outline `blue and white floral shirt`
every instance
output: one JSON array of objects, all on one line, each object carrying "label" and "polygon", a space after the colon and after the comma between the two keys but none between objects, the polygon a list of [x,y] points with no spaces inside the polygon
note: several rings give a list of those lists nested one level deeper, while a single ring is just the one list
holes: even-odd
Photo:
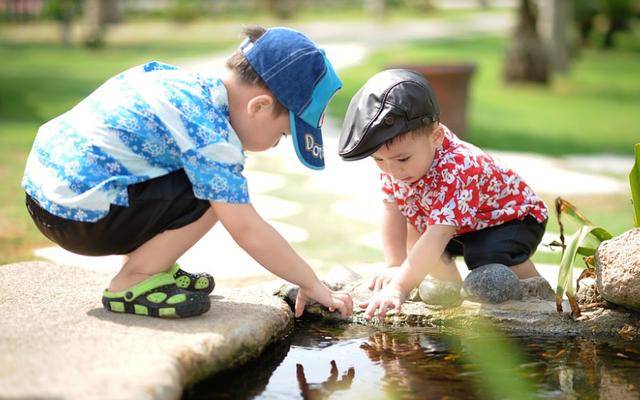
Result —
[{"label": "blue and white floral shirt", "polygon": [[68,112],[44,124],[39,130],[29,157],[22,183],[25,191],[50,213],[67,219],[94,222],[107,215],[111,204],[128,206],[127,186],[161,176],[183,168],[192,184],[195,196],[201,199],[231,203],[249,203],[249,198],[246,179],[242,175],[245,158],[241,143],[229,122],[228,98],[225,87],[220,80],[206,77],[165,64],[154,61],[126,71],[110,79]]}]

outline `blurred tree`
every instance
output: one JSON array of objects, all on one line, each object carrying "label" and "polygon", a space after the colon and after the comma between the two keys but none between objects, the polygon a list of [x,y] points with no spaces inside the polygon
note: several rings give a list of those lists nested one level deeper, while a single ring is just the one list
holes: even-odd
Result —
[{"label": "blurred tree", "polygon": [[608,22],[608,26],[603,38],[602,44],[604,48],[609,49],[614,47],[614,36],[617,32],[627,30],[629,27],[630,20],[633,15],[633,0],[600,0],[602,12],[607,18]]},{"label": "blurred tree", "polygon": [[104,36],[107,23],[116,22],[119,20],[119,13],[118,0],[84,0],[84,22],[83,43],[89,47],[99,47],[104,45]]},{"label": "blurred tree", "polygon": [[278,18],[284,20],[292,18],[294,7],[293,0],[262,0],[265,4],[267,10]]},{"label": "blurred tree", "polygon": [[505,61],[504,76],[507,82],[525,81],[546,84],[549,80],[549,66],[548,57],[544,47],[536,29],[537,21],[536,12],[534,8],[533,0],[520,0],[518,11],[518,22],[513,36],[507,48]]},{"label": "blurred tree", "polygon": [[577,25],[581,45],[587,45],[589,42],[589,38],[594,26],[594,19],[598,13],[598,8],[596,0],[573,0],[574,8],[574,18]]},{"label": "blurred tree", "polygon": [[[433,0],[402,0],[402,4],[398,5],[403,6],[411,10],[416,10],[422,12],[427,12],[435,10],[437,8]],[[389,0],[386,1],[389,3]]]},{"label": "blurred tree", "polygon": [[71,44],[71,29],[73,18],[80,13],[83,0],[48,0],[45,9],[45,14],[60,22],[60,41],[65,45]]},{"label": "blurred tree", "polygon": [[387,4],[387,0],[365,0],[364,4],[368,12],[372,14],[375,18],[382,19],[384,18],[386,14]]},{"label": "blurred tree", "polygon": [[571,49],[572,45],[570,40],[573,36],[573,0],[539,0],[538,3],[540,14],[538,21],[538,30],[548,51],[549,59],[554,70],[561,72],[567,72],[569,68]]},{"label": "blurred tree", "polygon": [[185,23],[191,22],[202,16],[205,12],[204,6],[202,0],[173,0],[172,5],[168,8],[168,13],[171,19],[178,22]]}]

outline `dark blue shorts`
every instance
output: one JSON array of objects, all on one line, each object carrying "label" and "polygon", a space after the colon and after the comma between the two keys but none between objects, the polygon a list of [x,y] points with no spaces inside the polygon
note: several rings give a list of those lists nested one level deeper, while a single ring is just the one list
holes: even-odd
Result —
[{"label": "dark blue shorts", "polygon": [[541,223],[529,215],[522,220],[517,219],[495,226],[456,236],[447,244],[446,251],[452,256],[463,256],[467,267],[471,270],[486,264],[497,263],[509,266],[513,266],[523,263],[531,257],[540,243],[546,228],[547,220]]},{"label": "dark blue shorts", "polygon": [[95,222],[81,222],[58,217],[41,208],[37,202],[28,195],[26,197],[26,207],[37,228],[48,238],[65,249],[78,254],[93,256],[128,254],[157,235],[167,230],[177,229],[196,221],[209,209],[210,202],[195,197],[192,186],[184,171],[181,169],[166,175],[133,185],[128,187],[129,207],[111,205],[109,212],[105,217]]}]

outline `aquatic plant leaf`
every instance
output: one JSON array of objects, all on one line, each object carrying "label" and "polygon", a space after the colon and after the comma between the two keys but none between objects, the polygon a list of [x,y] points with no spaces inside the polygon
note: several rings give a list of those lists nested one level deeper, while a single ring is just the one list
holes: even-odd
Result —
[{"label": "aquatic plant leaf", "polygon": [[611,238],[612,236],[608,231],[603,228],[591,225],[583,225],[580,229],[571,236],[565,249],[560,263],[560,267],[556,292],[556,306],[558,312],[562,312],[562,299],[565,292],[569,302],[573,315],[576,317],[580,315],[580,310],[575,299],[575,291],[573,283],[573,265],[580,248],[582,248],[582,254],[587,253],[594,254],[598,245],[589,247],[584,246],[587,236],[591,235],[600,242]]},{"label": "aquatic plant leaf", "polygon": [[576,208],[573,204],[561,197],[557,197],[555,200],[555,206],[557,221],[559,226],[560,232],[559,231],[562,250],[566,250],[564,233],[565,229],[562,216],[570,217],[568,219],[579,227],[586,225],[595,225]]},{"label": "aquatic plant leaf", "polygon": [[634,227],[640,227],[640,143],[636,143],[634,147],[635,155],[635,162],[633,166],[629,176],[632,198],[634,213]]},{"label": "aquatic plant leaf", "polygon": [[476,321],[471,330],[467,327],[460,326],[459,334],[463,340],[465,351],[462,356],[471,364],[476,366],[480,376],[478,382],[481,394],[487,395],[486,398],[499,399],[535,399],[535,386],[529,377],[513,373],[519,370],[526,360],[521,349],[501,331],[488,321]]}]

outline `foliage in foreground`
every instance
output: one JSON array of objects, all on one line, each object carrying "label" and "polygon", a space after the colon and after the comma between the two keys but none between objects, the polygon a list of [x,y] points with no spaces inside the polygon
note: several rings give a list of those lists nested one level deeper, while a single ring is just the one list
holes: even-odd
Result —
[{"label": "foliage in foreground", "polygon": [[[575,291],[573,283],[573,266],[578,255],[582,256],[586,268],[578,279],[578,283],[585,276],[595,276],[595,253],[599,244],[612,238],[612,234],[604,228],[595,225],[574,206],[569,202],[559,197],[555,201],[556,212],[560,229],[560,236],[563,253],[561,261],[556,292],[556,304],[558,312],[563,312],[562,305],[563,294],[567,296],[571,309],[572,314],[576,317],[580,316],[580,310],[575,297]],[[634,207],[634,225],[640,228],[640,142],[635,147],[635,163],[630,173],[629,178],[632,200]],[[565,215],[571,222],[577,225],[577,231],[570,236],[567,245],[564,244],[564,226],[561,216]]]}]

